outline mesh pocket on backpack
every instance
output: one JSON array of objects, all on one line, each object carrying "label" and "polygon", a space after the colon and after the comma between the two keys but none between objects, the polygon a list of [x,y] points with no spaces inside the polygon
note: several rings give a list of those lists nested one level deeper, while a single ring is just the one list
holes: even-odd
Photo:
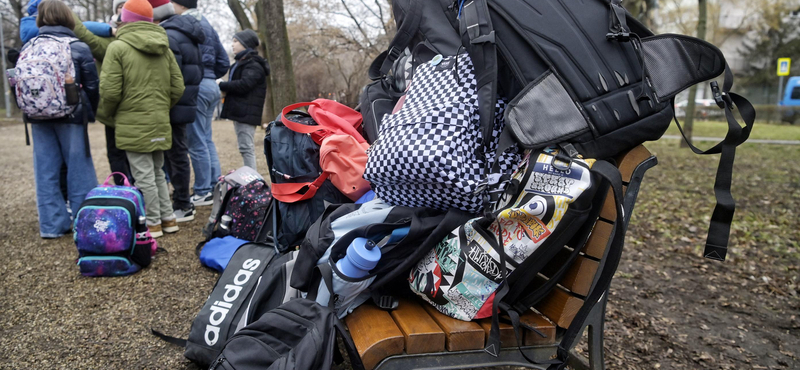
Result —
[{"label": "mesh pocket on backpack", "polygon": [[539,148],[549,144],[557,143],[587,131],[590,127],[588,122],[580,111],[556,76],[549,70],[544,75],[528,84],[523,90],[509,105],[506,118],[506,123],[519,143],[526,149]]}]

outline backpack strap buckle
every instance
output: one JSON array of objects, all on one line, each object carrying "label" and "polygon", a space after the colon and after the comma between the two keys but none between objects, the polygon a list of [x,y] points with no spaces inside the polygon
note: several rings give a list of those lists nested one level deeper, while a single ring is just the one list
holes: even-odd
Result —
[{"label": "backpack strap buckle", "polygon": [[715,103],[720,107],[718,108],[724,109],[733,105],[730,96],[724,92],[721,92],[717,81],[711,81],[710,85]]}]

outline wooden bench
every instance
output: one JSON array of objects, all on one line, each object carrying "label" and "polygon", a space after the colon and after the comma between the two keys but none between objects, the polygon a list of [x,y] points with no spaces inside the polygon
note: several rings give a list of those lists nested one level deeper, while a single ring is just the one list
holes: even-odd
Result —
[{"label": "wooden bench", "polygon": [[[396,310],[385,311],[369,303],[361,306],[344,319],[366,369],[456,369],[506,365],[540,368],[548,366],[532,364],[524,358],[521,351],[538,363],[553,358],[564,330],[569,327],[588,295],[593,290],[606,259],[606,248],[616,220],[615,203],[610,191],[589,238],[577,259],[552,292],[531,310],[520,317],[522,322],[542,333],[545,337],[531,331],[523,330],[520,350],[511,324],[500,324],[502,348],[497,358],[483,351],[491,325],[491,318],[469,322],[454,319],[444,315],[428,304],[418,299],[403,299]],[[645,170],[656,165],[657,160],[644,146],[638,146],[616,159],[622,176],[624,192],[623,205],[626,211],[623,220],[626,230]],[[582,325],[581,332],[589,328],[589,363],[572,352],[568,363],[574,368],[603,369],[603,327],[607,295],[606,291]],[[542,282],[554,272],[555,268],[542,271]],[[564,252],[555,259],[554,268],[559,258],[568,258],[569,250],[565,247]],[[573,349],[582,336],[578,335],[576,340],[565,347]]]}]

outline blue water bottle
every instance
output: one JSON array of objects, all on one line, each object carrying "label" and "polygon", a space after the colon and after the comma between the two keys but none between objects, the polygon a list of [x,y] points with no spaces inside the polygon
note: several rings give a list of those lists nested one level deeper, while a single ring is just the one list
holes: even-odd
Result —
[{"label": "blue water bottle", "polygon": [[354,239],[348,247],[346,253],[345,257],[336,262],[336,267],[342,274],[351,278],[361,278],[367,276],[372,269],[376,266],[381,257],[381,251],[376,245],[374,241],[364,238],[359,237]]}]

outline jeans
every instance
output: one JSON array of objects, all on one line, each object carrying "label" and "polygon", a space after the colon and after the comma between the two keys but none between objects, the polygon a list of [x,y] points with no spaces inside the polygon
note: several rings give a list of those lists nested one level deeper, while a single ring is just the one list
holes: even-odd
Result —
[{"label": "jeans", "polygon": [[212,140],[212,124],[213,112],[220,100],[220,90],[213,79],[204,78],[200,84],[197,100],[197,114],[195,122],[187,126],[188,148],[195,176],[194,189],[195,194],[204,195],[210,193],[221,174],[221,170],[216,148]]},{"label": "jeans", "polygon": [[[118,149],[115,144],[115,131],[113,127],[105,126],[105,131],[107,154],[111,172],[119,172],[126,176],[131,184],[134,184],[134,179],[131,173],[130,167],[126,156],[125,151]],[[123,185],[122,177],[118,175],[114,175],[114,182],[118,185]]]},{"label": "jeans", "polygon": [[30,125],[33,141],[33,162],[40,236],[44,238],[54,238],[66,234],[71,228],[71,220],[66,208],[65,200],[61,192],[61,176],[62,166],[65,162],[67,166],[66,184],[67,188],[67,196],[72,209],[76,211],[85,198],[88,192],[98,185],[91,156],[86,151],[87,143],[85,133],[86,125],[78,124],[53,124],[39,123]]},{"label": "jeans", "polygon": [[172,148],[165,152],[165,166],[168,177],[174,188],[173,197],[173,209],[188,209],[191,207],[190,196],[190,179],[191,167],[188,154],[187,141],[187,124],[172,125]]},{"label": "jeans", "polygon": [[171,218],[173,214],[173,210],[166,181],[164,172],[162,168],[164,164],[164,151],[157,151],[150,153],[142,153],[125,151],[133,173],[137,180],[136,186],[141,190],[145,202],[146,216],[148,225],[156,225],[160,224],[162,219],[167,219]]},{"label": "jeans", "polygon": [[256,126],[244,123],[234,122],[234,127],[237,138],[239,152],[242,156],[244,165],[256,170],[257,170],[254,139]]}]

